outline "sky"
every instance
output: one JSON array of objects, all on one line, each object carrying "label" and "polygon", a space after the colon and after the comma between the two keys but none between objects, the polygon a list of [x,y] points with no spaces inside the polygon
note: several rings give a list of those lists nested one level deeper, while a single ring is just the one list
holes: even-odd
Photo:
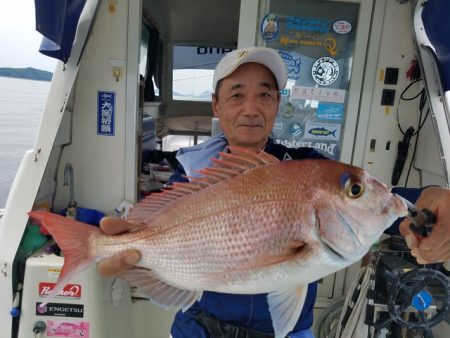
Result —
[{"label": "sky", "polygon": [[39,53],[39,48],[42,37],[35,29],[34,0],[11,0],[9,1],[2,1],[2,8],[0,12],[0,67],[24,68],[29,67],[45,70],[53,72],[57,61],[54,59],[43,55]]}]

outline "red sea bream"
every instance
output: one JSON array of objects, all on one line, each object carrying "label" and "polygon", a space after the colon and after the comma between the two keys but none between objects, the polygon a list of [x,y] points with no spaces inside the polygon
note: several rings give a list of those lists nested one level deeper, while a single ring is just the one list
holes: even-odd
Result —
[{"label": "red sea bream", "polygon": [[102,258],[111,256],[126,249],[135,248],[141,252],[142,258],[138,266],[122,277],[161,306],[186,309],[201,296],[203,290],[244,294],[268,293],[268,302],[276,338],[282,338],[291,331],[301,312],[308,284],[345,267],[360,259],[369,249],[372,244],[393,221],[407,212],[406,205],[384,185],[359,168],[331,160],[315,159],[281,161],[262,151],[255,152],[232,146],[229,153],[221,153],[221,160],[215,160],[215,165],[201,171],[204,177],[192,179],[190,183],[179,183],[162,193],[153,194],[141,201],[130,213],[129,219],[142,222],[146,225],[135,231],[115,236],[106,236],[98,228],[47,212],[33,211],[30,216],[41,221],[64,252],[65,261],[59,280],[59,290],[77,272]]}]

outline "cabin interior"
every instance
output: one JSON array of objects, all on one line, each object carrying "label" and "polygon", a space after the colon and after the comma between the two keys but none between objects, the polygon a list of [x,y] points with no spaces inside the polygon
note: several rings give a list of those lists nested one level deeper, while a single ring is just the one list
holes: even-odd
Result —
[{"label": "cabin interior", "polygon": [[[212,73],[219,59],[229,51],[243,46],[267,46],[281,49],[289,71],[288,92],[284,92],[273,137],[280,143],[290,146],[313,146],[332,158],[362,167],[389,186],[419,187],[434,184],[448,186],[448,175],[440,135],[426,103],[424,107],[419,103],[424,82],[419,80],[419,56],[413,20],[417,2],[404,0],[193,0],[87,1],[79,22],[72,53],[68,59],[57,64],[35,148],[26,154],[6,206],[3,224],[23,224],[8,237],[21,241],[26,223],[26,211],[38,208],[64,213],[72,207],[94,223],[104,215],[122,216],[140,199],[161,189],[173,170],[175,152],[181,147],[201,143],[220,129],[211,111]],[[120,280],[101,278],[93,267],[70,283],[83,286],[83,295],[69,302],[84,305],[84,318],[65,318],[69,321],[89,323],[90,337],[168,337],[174,311],[161,309],[142,298]],[[40,316],[31,310],[42,298],[32,286],[55,277],[63,259],[59,256],[25,252],[19,248],[14,260],[20,267],[4,285],[13,298],[21,282],[21,316],[3,321],[11,327],[12,337],[30,337],[38,321],[45,321],[48,327],[59,318]],[[349,292],[360,267],[359,263],[320,280],[316,308],[315,327],[317,338],[324,312],[330,318],[337,313],[326,312]],[[334,59],[341,72],[336,82],[322,85],[311,74],[312,63],[323,56]],[[263,30],[271,13],[280,20],[280,35],[286,34],[285,39],[272,37]],[[336,129],[339,133],[323,140],[317,135],[307,138],[306,131]],[[320,31],[320,19],[342,23],[333,33]],[[434,337],[448,337],[450,325],[443,321],[433,329]],[[324,123],[310,117],[319,110],[324,114],[333,107],[338,110]],[[281,30],[281,22],[290,18],[296,34]],[[399,155],[399,142],[410,151]],[[114,111],[112,115],[101,115],[109,109]],[[402,337],[413,337],[403,329]],[[16,211],[8,210],[20,202]],[[315,18],[309,22],[295,19]],[[47,337],[45,330],[39,337]]]}]

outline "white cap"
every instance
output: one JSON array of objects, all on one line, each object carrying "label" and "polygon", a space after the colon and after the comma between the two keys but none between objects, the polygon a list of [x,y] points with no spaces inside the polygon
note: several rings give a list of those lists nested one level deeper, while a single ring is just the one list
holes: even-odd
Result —
[{"label": "white cap", "polygon": [[278,88],[280,90],[286,86],[287,80],[287,73],[285,64],[278,52],[273,49],[265,47],[245,47],[247,48],[238,49],[230,52],[222,58],[216,67],[213,78],[213,89],[215,92],[218,82],[232,73],[241,65],[247,63],[257,63],[266,66],[273,74],[277,82]]}]

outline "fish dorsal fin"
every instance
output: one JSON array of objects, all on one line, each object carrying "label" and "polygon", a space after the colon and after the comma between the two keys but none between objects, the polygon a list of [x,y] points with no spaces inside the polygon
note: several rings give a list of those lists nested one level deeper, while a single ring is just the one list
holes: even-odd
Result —
[{"label": "fish dorsal fin", "polygon": [[180,308],[184,311],[188,309],[194,302],[200,299],[202,295],[202,291],[183,290],[170,285],[160,280],[151,270],[143,268],[135,267],[135,268],[128,270],[119,277],[127,282],[131,287],[136,288],[135,294],[141,295],[156,304],[166,309],[173,308]]},{"label": "fish dorsal fin", "polygon": [[298,320],[302,310],[308,289],[307,285],[300,285],[293,289],[284,290],[272,292],[267,295],[267,300],[275,334],[275,338],[282,338],[287,336],[289,332],[293,330]]},{"label": "fish dorsal fin", "polygon": [[202,176],[200,177],[190,178],[190,182],[177,182],[172,185],[165,188],[162,193],[155,193],[151,194],[138,203],[129,213],[127,219],[133,221],[140,222],[144,222],[155,213],[160,211],[174,201],[182,197],[201,190],[231,178],[239,175],[248,170],[262,166],[280,162],[277,158],[261,150],[255,150],[234,146],[228,146],[229,152],[219,152],[220,159],[212,158],[213,166],[202,169],[198,171]]}]

